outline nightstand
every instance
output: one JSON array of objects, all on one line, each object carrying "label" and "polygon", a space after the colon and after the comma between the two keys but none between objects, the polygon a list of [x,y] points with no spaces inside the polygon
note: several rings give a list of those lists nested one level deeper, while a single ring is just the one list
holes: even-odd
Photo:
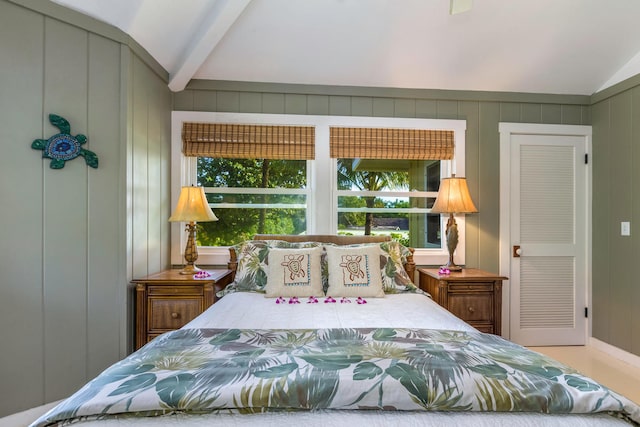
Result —
[{"label": "nightstand", "polygon": [[448,275],[439,275],[439,268],[418,268],[420,288],[432,295],[435,302],[480,331],[495,334],[501,334],[502,286],[502,281],[508,278],[500,276],[482,270],[466,268],[459,272],[452,272]]},{"label": "nightstand", "polygon": [[177,270],[167,270],[132,281],[136,286],[136,350],[157,336],[165,332],[178,329],[193,319],[214,303],[216,298],[215,294],[231,282],[232,274],[231,270],[207,270],[212,276],[202,279],[196,279],[191,275],[183,275]]}]

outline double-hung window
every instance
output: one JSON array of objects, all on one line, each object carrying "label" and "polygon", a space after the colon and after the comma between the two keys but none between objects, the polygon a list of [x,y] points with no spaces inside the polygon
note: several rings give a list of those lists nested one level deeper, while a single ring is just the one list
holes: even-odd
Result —
[{"label": "double-hung window", "polygon": [[[447,261],[448,255],[443,237],[443,222],[440,215],[429,213],[437,194],[440,179],[455,173],[464,176],[464,120],[446,120],[223,113],[174,112],[172,122],[172,207],[182,185],[198,185],[204,187],[209,203],[219,221],[198,224],[199,265],[224,265],[228,258],[227,246],[249,239],[255,234],[386,234],[406,245],[416,249],[415,259],[418,264],[436,265]],[[185,234],[179,224],[172,224],[172,264],[181,265]],[[455,258],[464,263],[464,216],[458,219],[461,238]]]},{"label": "double-hung window", "polygon": [[368,127],[341,127],[335,126],[330,128],[330,156],[337,159],[336,186],[338,221],[338,232],[350,234],[389,234],[394,239],[409,247],[438,249],[442,247],[440,215],[429,213],[435,200],[440,182],[441,161],[453,159],[454,147],[454,136],[452,130],[438,130]]},{"label": "double-hung window", "polygon": [[182,154],[195,160],[196,185],[203,187],[211,207],[219,212],[218,221],[199,224],[198,245],[205,247],[228,246],[250,238],[256,234],[301,234],[306,232],[307,204],[309,194],[307,161],[313,160],[315,143],[314,126],[302,126],[210,123],[191,123],[183,123],[182,136]]}]

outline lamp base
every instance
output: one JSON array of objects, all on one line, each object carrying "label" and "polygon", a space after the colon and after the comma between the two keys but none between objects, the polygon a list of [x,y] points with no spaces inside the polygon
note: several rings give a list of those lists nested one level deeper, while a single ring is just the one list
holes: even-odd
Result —
[{"label": "lamp base", "polygon": [[454,257],[454,253],[458,244],[458,233],[457,224],[453,215],[453,213],[450,213],[446,228],[447,246],[449,254],[449,260],[447,264],[442,266],[450,271],[461,271],[463,267],[456,265],[453,259]]},{"label": "lamp base", "polygon": [[202,270],[193,264],[187,264],[180,272],[180,274],[185,275],[193,275]]},{"label": "lamp base", "polygon": [[180,274],[185,275],[192,275],[202,270],[195,266],[195,262],[198,258],[198,255],[196,241],[196,224],[193,220],[186,225],[186,230],[188,234],[187,242],[184,254],[184,258],[186,262],[185,266],[180,272]]}]

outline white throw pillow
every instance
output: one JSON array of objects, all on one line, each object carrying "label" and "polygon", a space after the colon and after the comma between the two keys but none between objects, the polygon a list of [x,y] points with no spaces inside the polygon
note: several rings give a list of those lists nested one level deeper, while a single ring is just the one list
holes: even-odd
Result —
[{"label": "white throw pillow", "polygon": [[325,246],[327,257],[329,284],[326,296],[363,297],[384,297],[380,264],[380,249],[378,244],[353,247],[347,246]]},{"label": "white throw pillow", "polygon": [[268,270],[267,282],[265,287],[266,297],[305,297],[314,296],[318,297],[324,294],[322,285],[321,272],[321,261],[322,247],[302,248],[290,249],[270,248],[268,256]]}]

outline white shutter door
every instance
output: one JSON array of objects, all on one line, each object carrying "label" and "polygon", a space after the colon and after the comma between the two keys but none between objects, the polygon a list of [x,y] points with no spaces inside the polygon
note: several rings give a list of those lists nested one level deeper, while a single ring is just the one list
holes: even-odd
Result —
[{"label": "white shutter door", "polygon": [[583,178],[585,145],[584,138],[577,136],[543,135],[524,135],[512,135],[511,168],[511,235],[513,244],[520,246],[521,256],[512,258],[511,267],[511,340],[524,345],[576,345],[585,343],[586,324],[584,314],[586,282],[585,182]]}]

